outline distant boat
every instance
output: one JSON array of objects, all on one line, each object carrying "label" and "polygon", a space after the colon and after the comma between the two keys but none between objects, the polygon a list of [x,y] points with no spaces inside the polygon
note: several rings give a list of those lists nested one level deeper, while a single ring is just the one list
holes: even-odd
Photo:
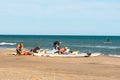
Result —
[{"label": "distant boat", "polygon": [[111,44],[112,43],[108,37],[104,43],[107,44]]}]

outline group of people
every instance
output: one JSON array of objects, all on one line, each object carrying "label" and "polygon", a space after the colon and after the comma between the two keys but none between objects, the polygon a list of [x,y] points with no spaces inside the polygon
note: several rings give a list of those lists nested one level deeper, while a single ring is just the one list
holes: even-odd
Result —
[{"label": "group of people", "polygon": [[[25,54],[29,55],[27,54],[31,54],[29,52],[25,52],[24,49],[24,45],[21,43],[20,42],[17,46],[16,51],[17,55]],[[40,46],[38,46],[30,50],[30,52],[39,53],[40,49]]]},{"label": "group of people", "polygon": [[56,52],[60,54],[67,54],[69,51],[68,47],[66,47],[60,48],[59,45],[63,42],[57,41],[56,40],[53,44],[54,48],[54,50],[58,50]]},{"label": "group of people", "polygon": [[[60,48],[60,44],[63,43],[59,41],[55,41],[53,44],[53,49],[56,50],[56,53],[63,54],[70,52],[69,51],[68,47],[66,47]],[[17,46],[16,51],[17,55],[21,55],[22,52],[23,54],[24,49],[24,45],[21,43],[20,42]],[[40,51],[40,46],[38,46],[36,47],[31,49],[30,52],[39,53]],[[28,54],[30,53],[25,53]]]}]

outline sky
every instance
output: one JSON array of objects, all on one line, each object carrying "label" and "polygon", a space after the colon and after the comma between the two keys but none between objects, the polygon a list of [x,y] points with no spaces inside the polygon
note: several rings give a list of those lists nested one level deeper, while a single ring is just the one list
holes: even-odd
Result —
[{"label": "sky", "polygon": [[120,0],[0,0],[0,34],[6,34],[25,35],[115,35],[120,36]]}]

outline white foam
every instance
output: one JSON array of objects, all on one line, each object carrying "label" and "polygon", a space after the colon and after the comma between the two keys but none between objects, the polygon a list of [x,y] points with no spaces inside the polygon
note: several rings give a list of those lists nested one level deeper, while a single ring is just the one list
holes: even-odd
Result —
[{"label": "white foam", "polygon": [[111,54],[108,56],[116,57],[120,57],[120,55],[115,55],[117,54],[113,55]]},{"label": "white foam", "polygon": [[99,56],[103,54],[100,53],[92,53],[91,56]]},{"label": "white foam", "polygon": [[1,42],[0,45],[16,45],[18,43],[13,43]]},{"label": "white foam", "polygon": [[104,46],[98,45],[94,46],[88,45],[72,45],[76,47],[80,47],[93,48],[97,48],[110,49],[120,49],[120,47],[118,46]]},{"label": "white foam", "polygon": [[[88,56],[87,53],[74,54],[61,54],[63,55],[57,54],[42,54],[34,53],[34,56],[44,56],[57,57],[83,57]],[[101,53],[92,53],[93,54],[89,55],[93,57],[101,55]]]}]

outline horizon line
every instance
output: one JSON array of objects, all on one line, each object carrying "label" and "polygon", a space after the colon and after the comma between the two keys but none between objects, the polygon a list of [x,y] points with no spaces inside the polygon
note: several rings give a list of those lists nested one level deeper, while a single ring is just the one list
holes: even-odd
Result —
[{"label": "horizon line", "polygon": [[61,34],[56,35],[50,34],[52,35],[48,34],[50,35],[46,34],[0,34],[0,36],[4,35],[8,36],[6,35],[15,36],[28,36],[26,35],[31,36],[120,36],[120,35],[80,35],[76,34],[76,35],[71,34],[67,34],[63,35],[64,34],[60,35]]}]

